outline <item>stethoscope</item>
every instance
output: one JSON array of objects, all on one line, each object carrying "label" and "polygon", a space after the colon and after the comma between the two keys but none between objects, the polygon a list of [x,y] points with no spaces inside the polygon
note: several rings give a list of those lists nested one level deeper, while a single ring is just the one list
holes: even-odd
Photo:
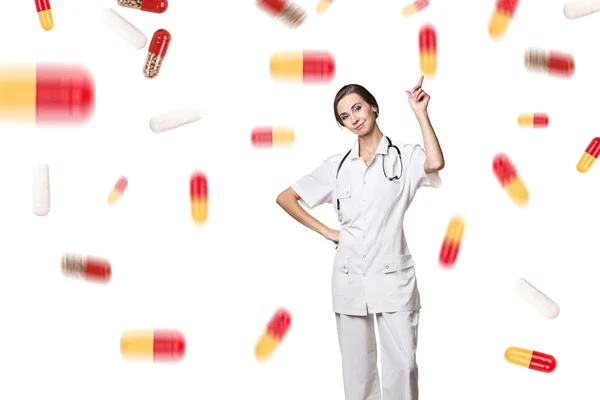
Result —
[{"label": "stethoscope", "polygon": [[[384,176],[391,182],[392,181],[400,179],[402,177],[403,171],[402,159],[400,151],[397,146],[392,144],[391,140],[387,136],[388,145],[386,150],[386,154],[383,157],[387,156],[390,148],[394,148],[397,152],[398,157],[400,161],[401,171],[400,175],[398,176],[395,175],[391,177],[388,177],[385,170],[385,163],[382,159],[382,168]],[[337,169],[336,174],[336,182],[337,182],[340,170],[344,162],[350,153],[351,153],[352,149],[345,154],[345,155],[342,159]],[[342,220],[341,219],[340,202],[338,197],[336,200],[336,206],[338,214],[338,219]]]}]

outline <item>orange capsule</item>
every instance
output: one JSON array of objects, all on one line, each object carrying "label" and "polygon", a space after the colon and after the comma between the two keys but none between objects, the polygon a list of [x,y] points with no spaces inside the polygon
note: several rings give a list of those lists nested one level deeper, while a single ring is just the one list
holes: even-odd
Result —
[{"label": "orange capsule", "polygon": [[255,347],[255,356],[257,360],[263,362],[268,360],[279,346],[282,341],[287,334],[291,326],[291,316],[288,310],[280,307],[274,314],[263,333],[258,340]]},{"label": "orange capsule", "polygon": [[461,245],[464,232],[465,224],[464,220],[459,217],[455,217],[450,220],[440,251],[439,261],[442,266],[447,268],[451,267],[455,264]]},{"label": "orange capsule", "polygon": [[420,68],[423,75],[429,78],[434,76],[437,69],[437,41],[436,32],[433,26],[429,25],[425,25],[420,29],[419,38],[420,62]]},{"label": "orange capsule", "polygon": [[191,213],[193,221],[197,224],[203,224],[207,221],[208,215],[208,187],[206,175],[200,172],[196,172],[191,175],[190,183]]},{"label": "orange capsule", "polygon": [[325,13],[333,2],[333,0],[320,0],[317,6],[317,13],[321,14],[322,15]]},{"label": "orange capsule", "polygon": [[540,372],[550,373],[556,370],[557,362],[554,356],[547,354],[522,348],[511,346],[505,352],[505,360],[511,364],[523,367]]},{"label": "orange capsule", "polygon": [[580,159],[577,165],[577,171],[581,173],[585,173],[589,171],[589,170],[596,160],[600,154],[600,137],[594,137],[591,141],[583,154]]},{"label": "orange capsule", "polygon": [[517,7],[519,3],[519,0],[497,0],[495,7],[488,25],[489,36],[494,40],[501,40],[505,35],[509,25],[512,20]]},{"label": "orange capsule", "polygon": [[518,116],[518,125],[522,127],[544,128],[548,127],[549,123],[549,118],[547,114],[539,113],[523,113]]},{"label": "orange capsule", "polygon": [[295,136],[294,134],[294,130],[288,127],[275,127],[266,126],[262,127],[258,127],[253,130],[251,136],[251,142],[254,147],[265,147],[269,148],[274,147],[289,147],[293,145]]},{"label": "orange capsule", "polygon": [[126,189],[128,185],[128,180],[125,176],[121,176],[117,181],[113,188],[108,197],[108,204],[112,205],[116,204],[119,199],[120,199]]},{"label": "orange capsule", "polygon": [[414,2],[404,7],[402,11],[402,16],[407,17],[411,16],[419,12],[424,9],[429,5],[430,1],[431,0],[415,0]]},{"label": "orange capsule", "polygon": [[518,174],[514,166],[506,154],[500,153],[493,158],[493,169],[494,173],[501,184],[516,206],[524,206],[528,203],[529,197],[528,190],[523,181]]}]

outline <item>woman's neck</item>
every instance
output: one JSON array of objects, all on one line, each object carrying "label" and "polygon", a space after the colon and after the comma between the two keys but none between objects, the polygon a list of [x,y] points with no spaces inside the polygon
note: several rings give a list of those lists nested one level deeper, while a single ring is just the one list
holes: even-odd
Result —
[{"label": "woman's neck", "polygon": [[359,150],[361,153],[364,151],[371,153],[375,152],[379,145],[383,137],[382,133],[376,124],[371,132],[363,136],[359,137],[358,142],[359,140]]}]

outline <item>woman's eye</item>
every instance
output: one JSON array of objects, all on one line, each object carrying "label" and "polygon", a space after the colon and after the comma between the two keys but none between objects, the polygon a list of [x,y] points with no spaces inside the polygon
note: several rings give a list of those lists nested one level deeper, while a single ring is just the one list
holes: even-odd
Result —
[{"label": "woman's eye", "polygon": [[360,111],[361,107],[359,106],[358,105],[355,109],[355,113],[356,112]]}]

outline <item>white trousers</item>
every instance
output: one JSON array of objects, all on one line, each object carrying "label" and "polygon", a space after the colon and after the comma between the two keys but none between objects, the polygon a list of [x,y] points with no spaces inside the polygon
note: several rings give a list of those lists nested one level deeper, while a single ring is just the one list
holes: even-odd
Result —
[{"label": "white trousers", "polygon": [[345,400],[381,400],[383,395],[383,400],[418,400],[418,370],[416,358],[418,327],[420,312],[415,311],[404,312],[384,313],[376,314],[377,324],[379,332],[382,374],[381,385],[377,366],[377,349],[374,325],[374,315],[360,316],[353,316],[336,313],[336,321],[342,361]]}]

